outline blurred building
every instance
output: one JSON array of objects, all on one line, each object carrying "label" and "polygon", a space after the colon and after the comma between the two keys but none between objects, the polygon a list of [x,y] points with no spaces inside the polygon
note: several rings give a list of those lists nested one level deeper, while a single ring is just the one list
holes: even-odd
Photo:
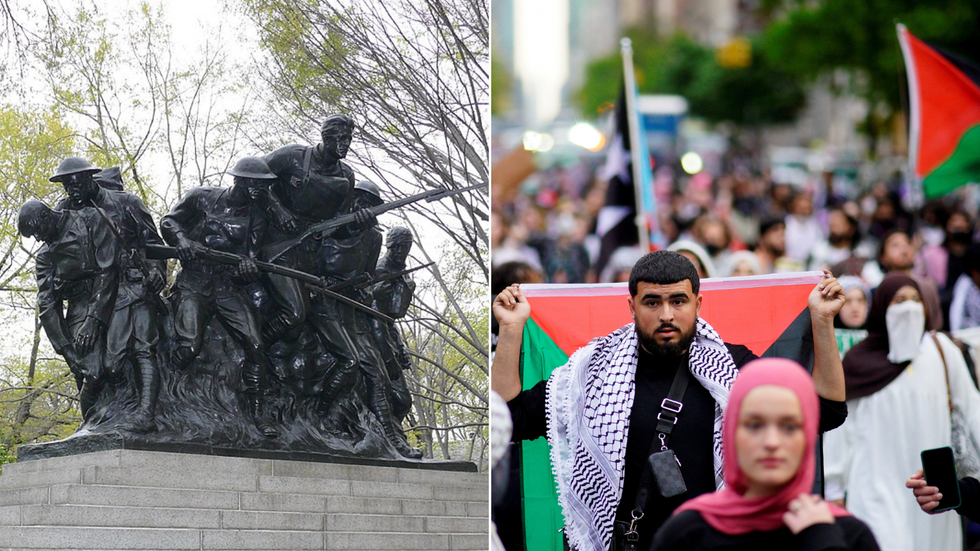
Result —
[{"label": "blurred building", "polygon": [[514,0],[495,0],[491,2],[492,52],[496,61],[513,75],[514,69]]},{"label": "blurred building", "polygon": [[724,44],[736,34],[744,31],[740,24],[740,16],[747,14],[748,10],[740,9],[744,3],[737,0],[620,0],[620,23],[623,28],[653,23],[659,35],[668,36],[681,30],[700,43],[717,47]]},{"label": "blurred building", "polygon": [[616,1],[576,0],[568,0],[569,6],[569,78],[566,84],[564,94],[566,98],[584,85],[586,69],[589,63],[618,50],[622,32],[622,27]]},{"label": "blurred building", "polygon": [[[492,4],[494,57],[513,77],[512,108],[502,120],[495,120],[494,127],[519,136],[524,130],[553,131],[552,126],[562,121],[573,122],[578,118],[570,107],[572,95],[584,84],[588,64],[619,51],[619,41],[627,28],[654,26],[661,36],[682,32],[705,46],[721,49],[742,43],[749,47],[745,37],[757,34],[770,22],[760,9],[760,0],[494,0]],[[822,77],[808,87],[808,104],[794,124],[765,128],[760,140],[767,145],[803,147],[819,146],[849,156],[863,156],[867,140],[855,130],[870,109],[864,101],[847,91],[854,87],[845,71]]]},{"label": "blurred building", "polygon": [[737,35],[759,26],[752,16],[755,0],[495,0],[492,4],[494,58],[515,78],[512,122],[528,127],[538,127],[551,121],[569,102],[570,96],[583,85],[589,63],[618,51],[620,39],[626,28],[655,24],[659,33],[666,35],[682,31],[703,44],[720,47]]},{"label": "blurred building", "polygon": [[512,111],[507,118],[512,122],[527,128],[539,128],[551,122],[569,102],[570,95],[583,85],[587,64],[616,50],[623,31],[619,21],[619,1],[573,0],[494,0],[491,9],[494,59],[514,77]]}]

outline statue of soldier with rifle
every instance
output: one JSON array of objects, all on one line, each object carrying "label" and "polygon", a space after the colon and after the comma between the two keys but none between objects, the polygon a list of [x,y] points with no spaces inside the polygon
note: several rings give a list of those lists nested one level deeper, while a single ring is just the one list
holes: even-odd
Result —
[{"label": "statue of soldier with rifle", "polygon": [[[120,170],[101,171],[77,156],[64,160],[51,180],[63,183],[68,196],[53,209],[33,200],[22,208],[19,230],[46,243],[36,257],[41,321],[55,350],[65,357],[80,389],[83,418],[93,434],[121,429],[154,441],[187,441],[226,445],[246,442],[261,447],[388,454],[417,459],[423,454],[409,445],[400,425],[412,405],[402,371],[412,364],[393,322],[404,315],[414,288],[404,264],[413,238],[408,230],[398,227],[389,234],[388,255],[378,263],[383,239],[376,216],[420,200],[436,201],[480,186],[450,190],[439,188],[384,203],[378,186],[368,181],[355,182],[353,172],[341,161],[349,147],[353,121],[344,115],[332,115],[323,122],[322,143],[314,147],[288,146],[262,158],[244,157],[228,173],[235,177],[232,188],[199,187],[190,190],[162,220],[159,234],[147,209],[137,196],[123,190]],[[159,294],[165,284],[167,259],[179,259],[181,267],[166,305]],[[105,385],[134,364],[135,381],[124,387]],[[136,406],[137,411],[120,422],[116,416]],[[159,370],[158,363],[169,360],[171,369]],[[239,346],[245,357],[229,354]],[[198,378],[212,368],[215,377]],[[242,384],[223,378],[230,373]]]},{"label": "statue of soldier with rifle", "polygon": [[[161,222],[164,239],[176,248],[182,267],[173,288],[177,296],[174,317],[175,338],[172,361],[179,369],[185,367],[200,353],[208,321],[216,315],[232,337],[244,349],[245,361],[241,371],[247,410],[261,433],[269,439],[279,434],[264,408],[267,398],[267,366],[258,310],[248,293],[247,287],[259,279],[259,270],[255,263],[267,231],[267,218],[259,203],[276,177],[264,162],[257,157],[243,157],[228,173],[235,178],[232,188],[200,187],[190,190]],[[216,262],[202,254],[207,248],[235,255],[241,259],[236,266]]]},{"label": "statue of soldier with rifle", "polygon": [[[395,423],[390,401],[391,384],[373,337],[371,316],[361,309],[351,309],[343,303],[334,302],[319,295],[314,295],[313,322],[318,328],[336,324],[341,331],[346,326],[367,391],[366,399],[368,407],[382,427],[386,439],[401,455],[411,458],[421,458],[421,452],[410,447]],[[316,273],[328,279],[328,283],[348,281],[365,277],[373,279],[382,244],[382,235],[373,219],[366,224],[350,224],[319,240],[319,248],[316,254]],[[355,185],[352,208],[355,212],[380,206],[383,202],[377,184],[364,180]],[[372,298],[368,287],[347,286],[341,293],[362,304],[372,304]]]},{"label": "statue of soldier with rifle", "polygon": [[[321,127],[321,143],[316,146],[291,145],[283,147],[263,157],[276,178],[272,184],[272,193],[264,199],[264,205],[274,225],[270,242],[276,242],[288,238],[316,223],[331,219],[349,210],[355,182],[353,170],[341,160],[346,157],[351,143],[354,126],[353,120],[349,116],[336,114],[326,117]],[[266,341],[270,344],[283,337],[295,337],[295,331],[304,320],[309,306],[307,293],[296,280],[273,275],[269,277],[269,291],[276,305],[276,311],[266,323],[264,330]],[[316,244],[311,242],[290,252],[280,263],[306,271],[311,271]]]},{"label": "statue of soldier with rifle", "polygon": [[365,271],[366,259],[377,256],[380,240],[376,226],[376,218],[372,215],[365,218],[363,214],[342,227],[337,235],[309,241],[316,246],[313,261],[313,271],[326,287],[342,289],[339,293],[325,293],[313,287],[309,300],[311,304],[308,313],[307,320],[313,328],[330,360],[323,367],[323,373],[314,375],[320,382],[320,408],[330,424],[343,425],[337,403],[348,396],[361,378],[358,368],[363,366],[362,361],[371,351],[362,349],[359,345],[355,328],[355,305],[365,305],[359,291],[346,288],[346,284],[360,277]]}]

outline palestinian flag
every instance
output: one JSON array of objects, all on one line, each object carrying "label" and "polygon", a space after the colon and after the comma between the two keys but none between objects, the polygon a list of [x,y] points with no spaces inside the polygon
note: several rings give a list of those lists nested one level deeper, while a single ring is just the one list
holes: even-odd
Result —
[{"label": "palestinian flag", "polygon": [[938,197],[966,183],[980,182],[980,68],[957,55],[929,45],[913,36],[904,25],[898,24],[897,29],[908,76],[910,107],[909,155],[910,169],[915,178],[922,180],[926,198]]},{"label": "palestinian flag", "polygon": [[[822,272],[803,272],[732,278],[705,279],[701,281],[700,292],[704,296],[700,316],[715,328],[725,342],[744,345],[757,355],[792,358],[812,370],[813,360],[812,333],[807,305],[809,294],[822,276]],[[595,337],[605,335],[631,322],[627,299],[629,295],[628,283],[588,285],[522,285],[522,289],[531,306],[532,314],[524,330],[522,348],[522,383],[525,390],[548,378],[554,369],[566,363],[570,355]],[[526,550],[563,550],[561,530],[564,525],[558,502],[550,461],[549,446],[545,438],[522,442],[522,504],[524,512]]]}]

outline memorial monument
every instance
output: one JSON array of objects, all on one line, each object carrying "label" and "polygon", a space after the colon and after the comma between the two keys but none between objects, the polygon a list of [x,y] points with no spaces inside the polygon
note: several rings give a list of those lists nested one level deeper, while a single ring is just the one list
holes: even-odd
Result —
[{"label": "memorial monument", "polygon": [[[189,190],[157,226],[140,198],[126,190],[117,168],[103,171],[77,156],[63,160],[50,180],[64,185],[66,197],[53,207],[31,200],[21,208],[17,225],[21,234],[44,242],[36,258],[40,320],[56,352],[64,357],[78,384],[83,421],[75,435],[59,442],[21,446],[19,460],[124,448],[256,456],[279,453],[375,461],[418,461],[423,454],[408,443],[402,424],[413,403],[404,375],[413,361],[394,322],[406,315],[415,287],[406,264],[414,236],[404,227],[392,228],[385,238],[378,226],[377,215],[421,199],[432,201],[481,186],[452,190],[437,189],[385,204],[376,184],[358,179],[344,160],[352,139],[354,121],[345,115],[329,115],[321,126],[321,143],[314,146],[290,145],[261,157],[241,157],[227,173],[234,178],[232,187],[200,187]],[[176,262],[176,279],[165,289],[168,258]]]}]

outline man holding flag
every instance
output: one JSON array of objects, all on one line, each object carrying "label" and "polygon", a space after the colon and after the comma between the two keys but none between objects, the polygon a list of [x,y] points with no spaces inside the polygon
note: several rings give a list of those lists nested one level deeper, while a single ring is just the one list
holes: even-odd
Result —
[{"label": "man holding flag", "polygon": [[[565,524],[565,535],[572,550],[606,551],[612,542],[632,541],[638,549],[648,549],[654,533],[675,508],[688,499],[712,491],[722,484],[721,418],[738,368],[757,356],[746,347],[724,343],[714,329],[699,316],[702,305],[700,281],[692,263],[679,254],[661,250],[641,257],[630,274],[628,303],[634,322],[588,344],[537,386],[522,392],[519,370],[522,333],[532,311],[519,286],[509,287],[494,300],[493,311],[500,325],[500,336],[491,373],[491,388],[508,401],[514,421],[514,441],[547,436]],[[827,271],[823,278],[807,297],[814,347],[813,379],[821,398],[821,428],[824,432],[840,425],[846,416],[843,374],[832,323],[844,302],[843,288]],[[648,458],[669,451],[670,465],[648,467]],[[674,491],[667,491],[670,475],[684,480]]]}]

